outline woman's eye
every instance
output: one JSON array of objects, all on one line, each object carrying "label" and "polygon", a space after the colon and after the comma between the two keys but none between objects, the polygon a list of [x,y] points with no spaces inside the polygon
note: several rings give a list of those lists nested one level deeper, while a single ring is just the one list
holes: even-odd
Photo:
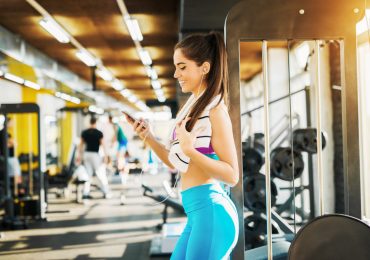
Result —
[{"label": "woman's eye", "polygon": [[180,67],[180,70],[183,70],[187,67]]}]

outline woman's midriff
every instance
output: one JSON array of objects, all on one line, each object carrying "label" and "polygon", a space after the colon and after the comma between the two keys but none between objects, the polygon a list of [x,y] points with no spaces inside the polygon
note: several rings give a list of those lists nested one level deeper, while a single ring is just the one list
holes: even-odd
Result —
[{"label": "woman's midriff", "polygon": [[215,179],[211,178],[203,171],[198,167],[190,163],[187,172],[181,174],[181,190],[185,190],[190,188],[193,187],[209,183],[215,183]]}]

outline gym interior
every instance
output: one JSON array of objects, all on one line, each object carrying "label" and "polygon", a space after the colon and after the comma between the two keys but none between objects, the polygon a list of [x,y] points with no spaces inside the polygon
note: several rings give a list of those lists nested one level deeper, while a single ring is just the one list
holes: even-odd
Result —
[{"label": "gym interior", "polygon": [[[230,189],[230,197],[237,208],[239,220],[239,238],[230,258],[234,260],[281,259],[303,260],[370,259],[370,2],[365,0],[337,1],[301,0],[206,0],[202,1],[190,0],[105,0],[56,1],[46,0],[0,0],[0,259],[125,259],[130,260],[169,259],[187,220],[181,201],[181,179],[176,171],[165,166],[151,149],[136,134],[122,112],[149,121],[157,139],[165,144],[177,113],[190,95],[181,92],[181,88],[174,76],[173,51],[176,43],[191,33],[205,33],[213,30],[223,33],[228,55],[230,113],[239,165],[239,183]],[[84,132],[93,125],[103,135],[100,147],[90,159],[95,168],[90,175],[81,155]]]}]

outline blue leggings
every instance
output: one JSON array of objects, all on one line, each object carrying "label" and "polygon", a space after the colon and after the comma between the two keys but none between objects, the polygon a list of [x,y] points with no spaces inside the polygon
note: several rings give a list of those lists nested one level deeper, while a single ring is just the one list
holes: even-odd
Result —
[{"label": "blue leggings", "polygon": [[188,218],[188,220],[184,230],[176,245],[174,252],[172,253],[171,260],[213,260],[228,259],[237,242],[239,229],[237,212],[233,203],[223,190],[219,184],[207,184],[193,187],[181,192],[183,205]]}]

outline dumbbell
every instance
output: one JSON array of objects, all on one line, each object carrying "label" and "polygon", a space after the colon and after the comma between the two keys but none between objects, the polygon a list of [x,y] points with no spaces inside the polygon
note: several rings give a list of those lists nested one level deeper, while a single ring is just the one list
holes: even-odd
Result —
[{"label": "dumbbell", "polygon": [[[267,232],[267,221],[266,217],[262,214],[254,214],[249,216],[244,219],[245,241],[245,248],[246,250],[251,249],[258,247],[263,246],[267,244],[267,240],[266,236]],[[276,222],[272,220],[271,223],[271,228],[272,234],[277,234],[281,233],[281,232],[280,228]]]},{"label": "dumbbell", "polygon": [[[265,179],[265,175],[260,173],[248,177],[243,180],[244,200],[244,205],[250,210],[256,212],[262,212],[266,211],[266,196]],[[275,205],[278,193],[277,187],[273,181],[271,181],[271,206]]]},{"label": "dumbbell", "polygon": [[[313,154],[317,153],[317,129],[315,128],[307,128],[303,129],[298,129],[294,131],[293,132],[293,144],[294,150],[307,152],[308,153]],[[324,149],[326,145],[326,138],[327,134],[324,132],[322,132],[322,149]]]},{"label": "dumbbell", "polygon": [[[289,147],[277,147],[272,151],[270,156],[271,160],[270,169],[271,167],[271,175],[278,178],[283,180],[290,181],[299,177],[300,177],[304,169],[304,162],[301,153],[297,151],[293,150]],[[293,168],[294,165],[294,170]]]},{"label": "dumbbell", "polygon": [[258,173],[265,162],[264,153],[264,146],[262,143],[263,138],[263,134],[259,133],[255,133],[254,135],[253,142],[250,137],[249,139],[248,137],[247,141],[242,143],[242,148],[243,156],[242,154],[243,162],[243,171],[247,177],[255,174]]}]

